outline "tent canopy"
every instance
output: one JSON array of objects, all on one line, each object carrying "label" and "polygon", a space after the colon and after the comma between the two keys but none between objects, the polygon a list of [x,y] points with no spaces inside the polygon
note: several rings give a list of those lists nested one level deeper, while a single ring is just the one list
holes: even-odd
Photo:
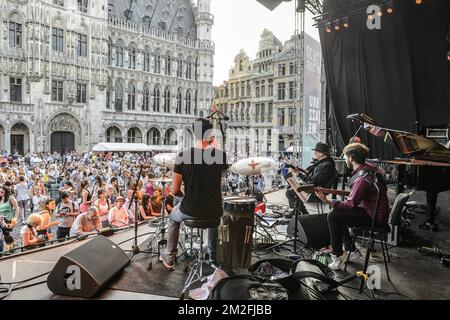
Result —
[{"label": "tent canopy", "polygon": [[180,151],[178,146],[176,145],[150,145],[149,148],[153,151],[158,152],[162,152],[177,153]]},{"label": "tent canopy", "polygon": [[93,147],[93,152],[150,152],[153,150],[149,146],[145,144],[127,143],[99,143]]}]

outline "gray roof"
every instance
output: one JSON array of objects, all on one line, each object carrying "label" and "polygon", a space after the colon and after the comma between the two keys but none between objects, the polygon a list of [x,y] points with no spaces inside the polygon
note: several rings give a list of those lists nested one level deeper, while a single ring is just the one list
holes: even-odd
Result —
[{"label": "gray roof", "polygon": [[180,33],[185,37],[189,34],[189,38],[196,39],[196,28],[194,12],[190,0],[108,0],[108,15],[129,20],[135,23],[143,23],[148,27],[163,30],[172,33]]}]

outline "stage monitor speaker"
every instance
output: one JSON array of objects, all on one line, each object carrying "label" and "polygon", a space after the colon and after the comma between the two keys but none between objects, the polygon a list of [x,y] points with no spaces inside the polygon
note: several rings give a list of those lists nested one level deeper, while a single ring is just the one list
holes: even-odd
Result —
[{"label": "stage monitor speaker", "polygon": [[129,264],[130,260],[126,253],[120,247],[110,240],[103,236],[99,235],[83,245],[66,254],[60,258],[48,277],[47,282],[48,287],[54,294],[61,295],[88,298],[94,297],[111,279],[125,268]]},{"label": "stage monitor speaker", "polygon": [[[298,238],[300,242],[304,243],[306,247],[318,250],[329,245],[330,245],[330,237],[328,223],[327,218],[328,214],[315,214],[313,215],[304,215],[298,216],[298,221],[297,225],[298,231]],[[293,216],[288,226],[287,232],[289,236],[294,236],[295,220],[295,216]]]}]

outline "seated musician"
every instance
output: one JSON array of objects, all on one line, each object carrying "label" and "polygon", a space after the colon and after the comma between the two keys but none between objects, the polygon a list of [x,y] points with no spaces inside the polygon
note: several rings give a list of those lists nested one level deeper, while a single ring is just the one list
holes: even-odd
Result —
[{"label": "seated musician", "polygon": [[[334,160],[330,157],[328,144],[319,142],[314,149],[314,155],[315,163],[305,170],[297,168],[293,169],[304,182],[312,184],[317,187],[332,188],[334,183],[336,182],[337,176],[335,164]],[[289,203],[290,208],[294,208],[297,196],[295,192],[290,187],[286,193]],[[302,214],[308,214],[308,212],[302,203],[300,203],[300,210]]]},{"label": "seated musician", "polygon": [[[182,152],[178,155],[175,163],[172,190],[172,194],[178,197],[180,193],[181,184],[184,184],[185,192],[181,203],[175,206],[169,218],[168,235],[166,252],[161,253],[160,259],[165,267],[170,271],[174,271],[174,261],[176,256],[180,225],[184,220],[193,219],[220,219],[223,213],[221,189],[221,179],[224,172],[228,168],[226,154],[218,148],[214,147],[214,142],[211,137],[212,125],[208,119],[199,118],[195,120],[193,126],[194,135],[198,141],[195,147],[187,149]],[[210,262],[214,262],[215,258],[215,241],[217,237],[217,228],[208,229],[208,249]]]},{"label": "seated musician", "polygon": [[[353,170],[350,182],[351,190],[350,194],[345,201],[328,200],[323,193],[316,193],[317,197],[324,202],[329,204],[333,209],[328,215],[328,219],[332,249],[332,263],[328,266],[334,270],[338,270],[345,262],[349,253],[351,261],[359,256],[359,255],[349,233],[349,227],[370,227],[372,223],[378,193],[372,184],[377,174],[377,183],[381,193],[380,198],[379,208],[376,214],[376,224],[383,225],[388,222],[389,214],[389,206],[387,194],[387,188],[381,176],[375,167],[365,162],[368,155],[369,149],[363,144],[354,143],[344,147],[344,157],[346,161],[347,167]],[[342,246],[344,242],[345,251],[344,253]]]}]

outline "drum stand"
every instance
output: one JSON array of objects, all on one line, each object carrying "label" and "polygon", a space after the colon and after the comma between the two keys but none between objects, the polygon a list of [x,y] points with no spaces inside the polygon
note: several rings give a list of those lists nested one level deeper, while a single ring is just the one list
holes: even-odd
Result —
[{"label": "drum stand", "polygon": [[[276,242],[268,230],[268,227],[266,221],[255,213],[255,222],[254,233],[255,249],[257,246],[257,236],[258,234],[262,237],[270,240],[270,244],[275,244]],[[252,197],[255,197],[255,176],[251,176],[252,184],[252,190],[251,188]],[[250,180],[248,176],[247,178],[247,186],[249,191],[250,189],[248,181]],[[261,233],[263,232],[258,231],[258,227],[262,229],[265,234]]]},{"label": "drum stand", "polygon": [[166,227],[167,229],[165,211],[166,204],[165,187],[167,182],[161,180],[162,188],[162,197],[161,199],[162,203],[161,212],[161,218],[159,223],[157,227],[153,238],[149,245],[151,248],[151,253],[150,261],[148,265],[147,270],[152,270],[153,258],[156,256],[158,260],[161,252],[161,246],[167,245],[167,240],[165,239]]}]

